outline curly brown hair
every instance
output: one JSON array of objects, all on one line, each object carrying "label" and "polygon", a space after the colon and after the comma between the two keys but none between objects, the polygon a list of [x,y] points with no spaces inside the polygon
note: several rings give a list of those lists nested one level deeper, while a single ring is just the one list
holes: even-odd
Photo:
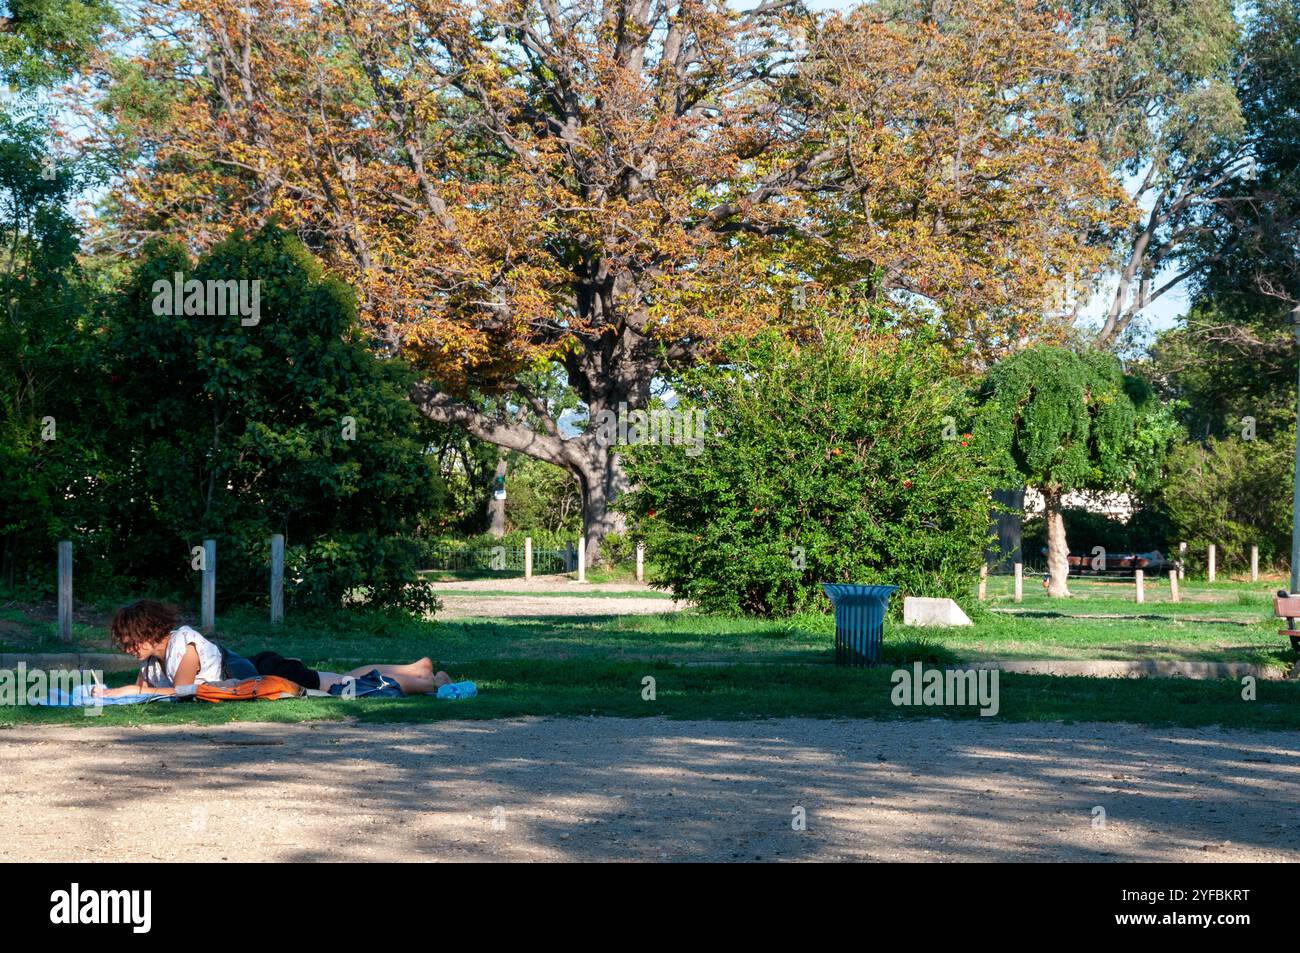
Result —
[{"label": "curly brown hair", "polygon": [[123,606],[116,611],[111,622],[111,641],[125,652],[133,654],[140,646],[161,641],[177,624],[177,613],[175,609],[158,601],[143,599]]}]

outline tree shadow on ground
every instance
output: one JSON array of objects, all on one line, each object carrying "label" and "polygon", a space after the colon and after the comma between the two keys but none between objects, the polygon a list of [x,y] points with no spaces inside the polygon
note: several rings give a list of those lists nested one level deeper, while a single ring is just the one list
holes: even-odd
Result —
[{"label": "tree shadow on ground", "polygon": [[[490,859],[531,860],[886,860],[1121,861],[1300,857],[1293,807],[1300,794],[1300,757],[1296,733],[1251,734],[1131,726],[922,721],[899,723],[826,721],[668,722],[657,719],[517,720],[482,723],[453,722],[405,727],[351,724],[183,726],[64,735],[56,743],[5,744],[12,795],[0,809],[12,851],[57,829],[63,844],[48,842],[50,857],[80,858],[78,843],[119,844],[147,816],[149,844],[169,845],[161,859],[249,859],[287,861]],[[22,807],[36,799],[53,807],[58,819]],[[801,808],[807,830],[793,829]]]}]

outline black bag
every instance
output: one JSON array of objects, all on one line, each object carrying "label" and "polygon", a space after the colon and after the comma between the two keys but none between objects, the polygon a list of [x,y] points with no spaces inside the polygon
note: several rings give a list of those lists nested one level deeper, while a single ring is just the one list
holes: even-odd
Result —
[{"label": "black bag", "polygon": [[353,698],[367,697],[374,698],[386,698],[405,697],[405,694],[397,682],[383,675],[376,669],[361,676],[349,679],[342,683],[331,686],[328,693],[336,697]]}]

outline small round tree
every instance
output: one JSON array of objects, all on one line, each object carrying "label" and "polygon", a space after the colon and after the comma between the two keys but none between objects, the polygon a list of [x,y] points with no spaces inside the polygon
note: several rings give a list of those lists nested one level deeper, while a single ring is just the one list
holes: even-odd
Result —
[{"label": "small round tree", "polygon": [[1083,490],[1121,490],[1129,484],[1134,474],[1133,456],[1138,415],[1118,361],[1108,353],[1093,350],[1082,354],[1060,347],[1039,346],[1024,350],[994,365],[982,384],[983,407],[975,430],[980,444],[987,447],[1002,478],[1039,489],[1044,499],[1050,596],[1067,597],[1068,551],[1062,509],[1062,498],[1069,492]]}]

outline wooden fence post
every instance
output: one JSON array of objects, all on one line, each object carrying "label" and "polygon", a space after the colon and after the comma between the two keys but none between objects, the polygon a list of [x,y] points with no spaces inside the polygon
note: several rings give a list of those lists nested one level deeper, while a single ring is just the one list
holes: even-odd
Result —
[{"label": "wooden fence post", "polygon": [[72,541],[60,541],[57,546],[57,595],[58,639],[63,642],[70,642],[72,638],[72,621],[73,609],[72,586],[73,582]]},{"label": "wooden fence post", "polygon": [[1252,582],[1257,582],[1259,577],[1259,572],[1258,545],[1251,545],[1251,560],[1250,577]]},{"label": "wooden fence post", "polygon": [[275,533],[271,538],[271,568],[270,591],[270,620],[272,624],[282,624],[284,615],[283,598],[284,560],[285,551],[284,544],[284,535]]},{"label": "wooden fence post", "polygon": [[987,562],[980,567],[978,590],[978,600],[982,602],[986,600],[987,594],[987,585],[988,569]]},{"label": "wooden fence post", "polygon": [[1214,582],[1216,578],[1216,544],[1209,544],[1208,549],[1207,576],[1207,582]]},{"label": "wooden fence post", "polygon": [[1023,564],[1017,560],[1014,565],[1014,601],[1018,603],[1022,601],[1023,593]]},{"label": "wooden fence post", "polygon": [[1136,598],[1136,602],[1140,604],[1145,602],[1144,581],[1144,571],[1141,569],[1135,569]]},{"label": "wooden fence post", "polygon": [[578,582],[585,582],[585,570],[586,552],[585,535],[581,535],[578,539],[578,551],[577,560]]},{"label": "wooden fence post", "polygon": [[215,627],[215,605],[216,545],[215,540],[207,539],[203,541],[204,564],[202,574],[201,603],[201,629],[205,632],[212,632]]},{"label": "wooden fence post", "polygon": [[531,580],[533,571],[533,564],[532,541],[532,537],[525,537],[524,544],[524,577],[525,581]]},{"label": "wooden fence post", "polygon": [[1169,578],[1172,602],[1177,603],[1180,601],[1178,577],[1179,579],[1179,570],[1175,568],[1170,570],[1169,574]]},{"label": "wooden fence post", "polygon": [[638,542],[636,548],[636,580],[640,582],[644,581],[644,543]]}]

